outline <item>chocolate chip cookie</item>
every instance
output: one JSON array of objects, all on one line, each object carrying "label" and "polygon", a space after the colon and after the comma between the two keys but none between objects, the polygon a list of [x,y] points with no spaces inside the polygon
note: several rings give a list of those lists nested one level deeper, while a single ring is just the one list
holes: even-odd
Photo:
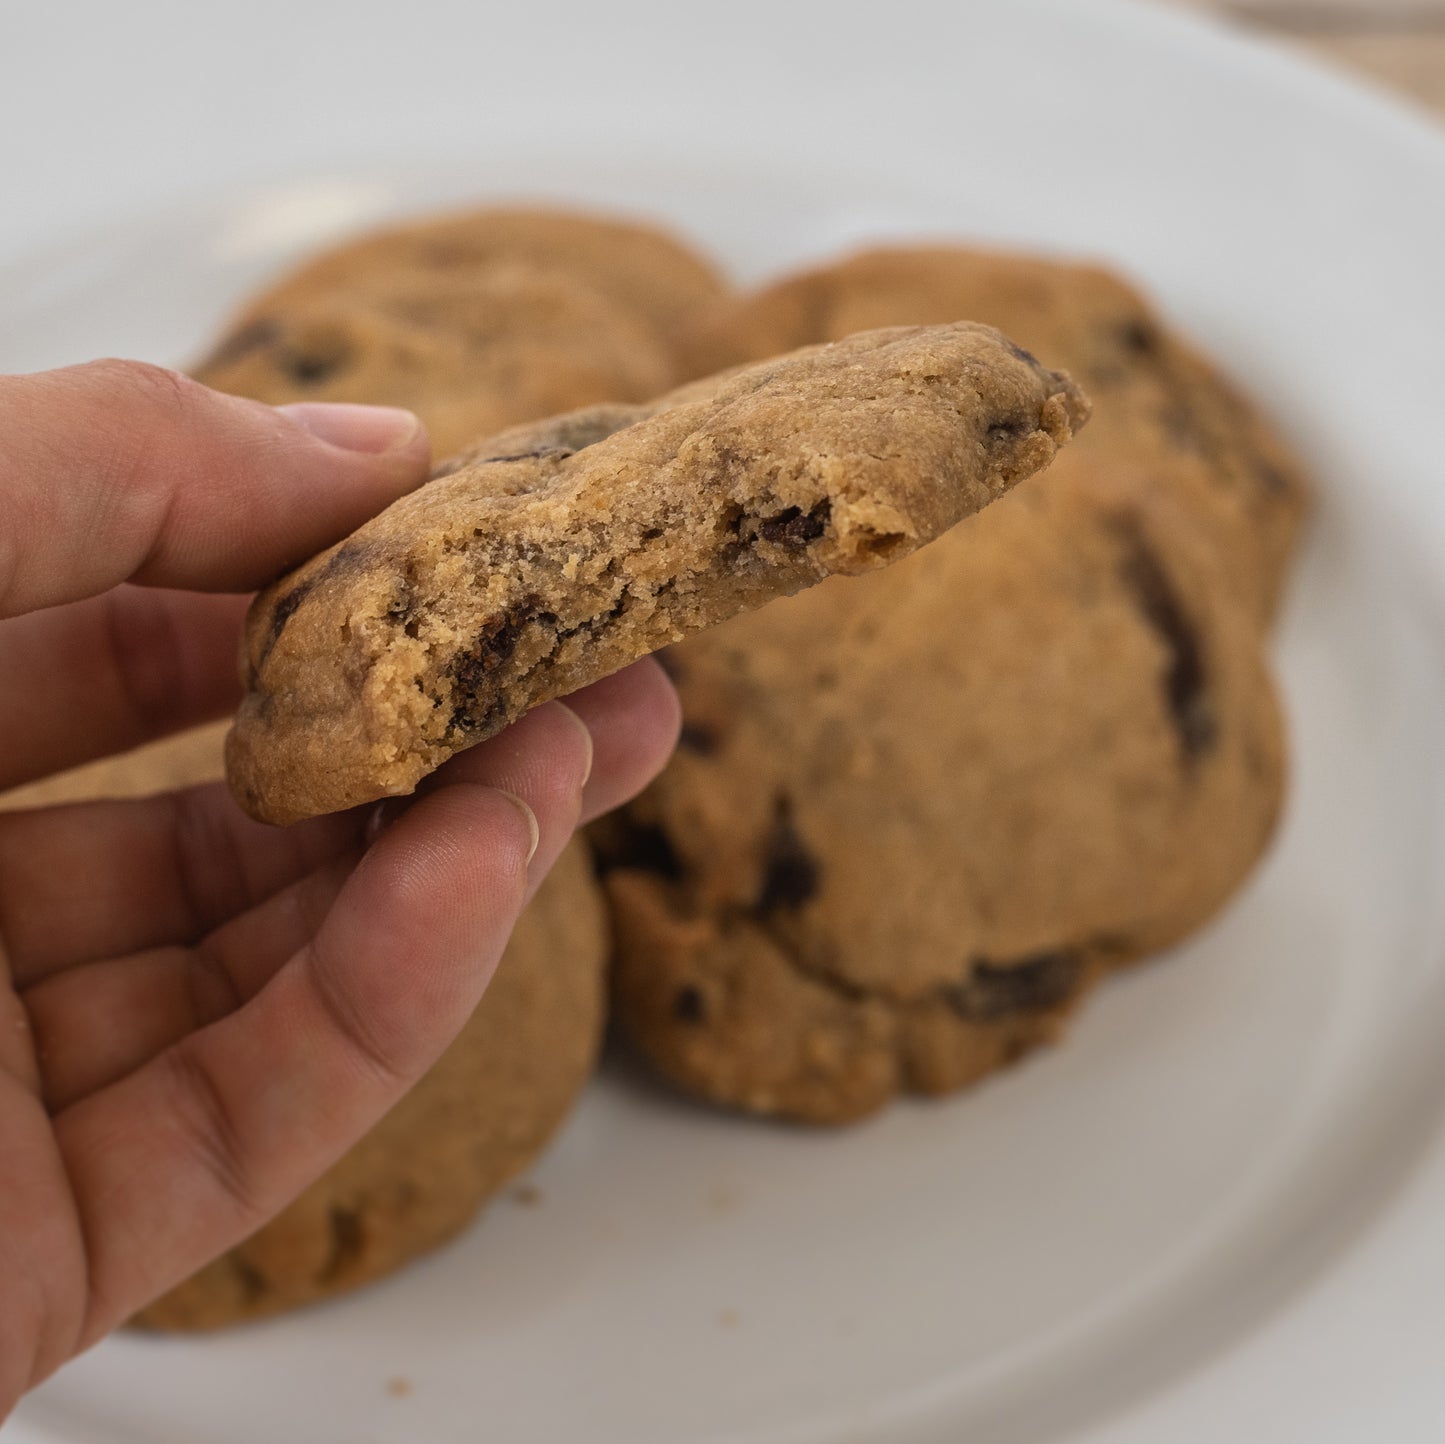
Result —
[{"label": "chocolate chip cookie", "polygon": [[696,374],[877,326],[939,323],[961,317],[987,322],[1069,372],[1086,388],[1095,404],[1095,422],[1065,460],[1068,467],[1111,466],[1116,458],[1128,458],[1152,469],[1162,485],[1192,502],[1200,529],[1213,534],[1229,586],[1250,599],[1260,617],[1271,615],[1288,568],[1308,498],[1305,474],[1288,448],[1230,382],[1166,327],[1138,292],[1105,268],[951,246],[877,249],[771,284],[746,297],[721,299],[694,316],[683,345],[689,369]]},{"label": "chocolate chip cookie", "polygon": [[488,210],[430,219],[373,233],[318,256],[252,300],[193,374],[212,387],[277,404],[307,399],[397,404],[417,411],[428,425],[437,455],[508,426],[599,401],[644,401],[681,380],[675,346],[678,330],[696,308],[724,294],[724,283],[714,267],[671,237],[645,226],[563,212]]},{"label": "chocolate chip cookie", "polygon": [[534,1160],[570,1108],[593,1068],[603,1020],[604,923],[601,903],[581,843],[574,843],[561,858],[520,920],[488,991],[468,1026],[436,1065],[381,1123],[305,1193],[257,1233],[141,1312],[134,1323],[160,1329],[206,1329],[272,1314],[336,1294],[378,1278],[449,1239],[468,1225],[496,1192]]},{"label": "chocolate chip cookie", "polygon": [[257,818],[282,823],[407,791],[450,755],[493,734],[541,701],[570,692],[671,641],[834,574],[870,571],[915,550],[1049,462],[1088,413],[1080,390],[988,327],[959,323],[869,333],[742,369],[636,410],[613,407],[514,432],[477,451],[263,593],[248,618],[245,652],[248,692],[228,741],[228,773],[239,800]]},{"label": "chocolate chip cookie", "polygon": [[194,374],[217,389],[276,404],[302,400],[383,402],[413,409],[426,421],[436,453],[443,454],[518,422],[600,401],[643,401],[667,389],[676,378],[673,358],[652,324],[631,310],[568,274],[514,260],[474,276],[412,274],[376,281],[362,293],[341,291],[294,295],[288,302],[263,309],[232,331]]},{"label": "chocolate chip cookie", "polygon": [[921,553],[878,575],[836,580],[700,635],[663,654],[684,700],[683,742],[668,770],[634,805],[594,829],[615,923],[614,1015],[645,1056],[683,1088],[720,1104],[817,1123],[848,1122],[904,1091],[939,1093],[960,1087],[1057,1034],[1065,1017],[1106,969],[1163,947],[1201,925],[1239,886],[1268,840],[1283,794],[1283,750],[1279,718],[1254,616],[1232,594],[1190,508],[1144,469],[1118,465],[1086,475],[1089,465],[1050,469]]},{"label": "chocolate chip cookie", "polygon": [[681,327],[698,307],[726,292],[726,281],[711,263],[665,230],[633,221],[545,208],[486,208],[416,220],[371,232],[313,258],[258,296],[241,315],[242,323],[289,309],[322,294],[366,296],[400,276],[427,276],[457,290],[499,265],[522,262],[585,282],[596,292],[650,322],[665,337]]}]

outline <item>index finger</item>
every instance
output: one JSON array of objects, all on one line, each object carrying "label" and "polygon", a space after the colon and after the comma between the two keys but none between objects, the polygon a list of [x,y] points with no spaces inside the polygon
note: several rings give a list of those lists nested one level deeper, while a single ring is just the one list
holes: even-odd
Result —
[{"label": "index finger", "polygon": [[265,1222],[362,1135],[438,1057],[476,1007],[521,907],[536,832],[517,800],[490,787],[461,782],[425,798],[392,825],[361,860],[317,934],[241,1009],[189,1036],[122,1080],[62,1110],[53,1122],[88,1243],[90,1309],[81,1347]]},{"label": "index finger", "polygon": [[391,408],[310,405],[281,409],[215,392],[178,373],[136,362],[108,360],[26,376],[0,376],[0,514],[0,618],[97,594],[126,580],[199,590],[252,591],[353,529],[425,478],[430,447],[417,417]]}]

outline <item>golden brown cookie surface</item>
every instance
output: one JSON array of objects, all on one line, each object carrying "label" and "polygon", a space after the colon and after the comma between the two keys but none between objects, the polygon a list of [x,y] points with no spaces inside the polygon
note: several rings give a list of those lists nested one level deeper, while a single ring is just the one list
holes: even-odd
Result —
[{"label": "golden brown cookie surface", "polygon": [[711,265],[672,237],[649,226],[560,211],[491,209],[426,219],[374,232],[316,256],[251,301],[194,373],[209,386],[276,404],[312,400],[392,404],[416,410],[431,430],[434,453],[440,456],[510,425],[601,401],[646,401],[678,381],[677,332],[694,310],[724,294],[724,281]]},{"label": "golden brown cookie surface", "polygon": [[322,253],[262,293],[244,310],[243,320],[278,311],[321,294],[367,295],[398,276],[432,278],[458,288],[500,265],[519,262],[575,277],[666,333],[683,324],[698,307],[722,294],[727,286],[718,269],[669,232],[644,223],[558,209],[515,207],[491,207],[419,219],[377,230]]},{"label": "golden brown cookie surface", "polygon": [[1113,474],[1091,491],[1047,472],[930,548],[879,575],[834,581],[694,638],[665,654],[684,701],[684,740],[670,768],[620,819],[598,825],[617,937],[613,1002],[619,1022],[663,1073],[712,1101],[817,1122],[848,1121],[900,1092],[956,1089],[1055,1033],[1068,1010],[1107,967],[1166,945],[1201,925],[1236,889],[1269,838],[1283,790],[1280,724],[1255,622],[1221,584],[1215,557],[1168,495]]},{"label": "golden brown cookie surface", "polygon": [[637,411],[608,407],[559,424],[580,431],[578,449],[557,445],[556,423],[502,437],[490,451],[414,492],[258,597],[247,625],[248,692],[228,742],[228,775],[244,807],[266,821],[287,822],[405,791],[457,750],[490,736],[533,705],[584,686],[657,647],[831,574],[868,570],[910,553],[1048,463],[1088,413],[1080,391],[989,328],[960,324],[870,333],[751,367]]},{"label": "golden brown cookie surface", "polygon": [[868,327],[977,316],[1076,374],[1095,402],[1092,423],[1050,468],[970,524],[884,575],[830,583],[670,650],[684,704],[684,746],[667,772],[619,821],[600,825],[617,939],[615,1011],[644,1053],[683,1087],[727,1105],[825,1123],[860,1116],[899,1092],[955,1089],[1057,1034],[1069,1010],[1107,968],[1173,942],[1203,923],[1238,887],[1269,838],[1284,787],[1283,739],[1260,636],[1286,571],[1308,490],[1295,460],[1229,384],[1164,327],[1138,294],[1105,270],[940,246],[873,251],[716,304],[696,317],[686,341],[690,369],[700,371]]},{"label": "golden brown cookie surface", "polygon": [[198,378],[217,389],[277,404],[301,400],[382,402],[415,410],[428,425],[435,454],[443,454],[523,420],[602,401],[643,401],[666,389],[674,379],[674,363],[652,325],[573,276],[511,261],[475,276],[405,276],[362,293],[334,292],[298,297],[241,325],[196,369]]},{"label": "golden brown cookie surface", "polygon": [[1094,422],[1067,459],[1071,467],[1131,460],[1152,469],[1162,486],[1193,498],[1201,527],[1212,531],[1237,589],[1249,595],[1262,618],[1273,612],[1308,501],[1308,485],[1297,460],[1260,415],[1219,372],[1164,326],[1141,294],[1105,268],[969,248],[940,246],[880,248],[779,281],[743,297],[720,299],[694,317],[683,346],[689,371],[701,373],[873,326],[938,323],[964,316],[993,325],[1075,377],[1094,401]]}]

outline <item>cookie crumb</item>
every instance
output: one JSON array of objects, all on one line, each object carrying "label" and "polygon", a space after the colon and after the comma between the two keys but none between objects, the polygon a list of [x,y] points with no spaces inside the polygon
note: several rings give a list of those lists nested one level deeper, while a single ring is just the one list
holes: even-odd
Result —
[{"label": "cookie crumb", "polygon": [[514,1202],[525,1207],[537,1207],[543,1200],[543,1193],[538,1186],[530,1182],[523,1182],[514,1187],[511,1195]]},{"label": "cookie crumb", "polygon": [[411,1395],[414,1387],[410,1379],[403,1376],[397,1376],[387,1381],[386,1390],[389,1395],[396,1398],[402,1398]]},{"label": "cookie crumb", "polygon": [[720,1326],[731,1329],[739,1326],[741,1322],[740,1315],[735,1308],[725,1307],[718,1311],[717,1319]]}]

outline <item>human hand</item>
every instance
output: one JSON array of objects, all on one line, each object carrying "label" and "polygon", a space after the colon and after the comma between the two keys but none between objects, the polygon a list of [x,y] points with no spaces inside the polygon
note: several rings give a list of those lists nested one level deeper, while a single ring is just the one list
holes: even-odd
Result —
[{"label": "human hand", "polygon": [[[661,766],[679,727],[676,699],[657,665],[648,660],[528,717],[448,764],[414,798],[275,830],[246,819],[219,783],[135,801],[87,803],[0,815],[0,1421],[21,1394],[159,1294],[273,1216],[377,1121],[449,1044],[478,1003],[518,913],[577,825],[633,795]],[[410,413],[351,407],[266,408],[137,363],[104,362],[0,382],[0,790],[223,714],[239,700],[234,657],[246,592],[330,543],[425,478],[428,442]]]}]

